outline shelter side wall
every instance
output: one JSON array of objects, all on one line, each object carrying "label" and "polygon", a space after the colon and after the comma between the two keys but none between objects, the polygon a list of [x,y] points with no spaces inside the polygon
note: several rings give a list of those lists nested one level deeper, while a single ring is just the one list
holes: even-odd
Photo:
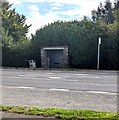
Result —
[{"label": "shelter side wall", "polygon": [[41,68],[48,68],[49,66],[48,65],[47,54],[46,50],[42,49],[41,50]]}]

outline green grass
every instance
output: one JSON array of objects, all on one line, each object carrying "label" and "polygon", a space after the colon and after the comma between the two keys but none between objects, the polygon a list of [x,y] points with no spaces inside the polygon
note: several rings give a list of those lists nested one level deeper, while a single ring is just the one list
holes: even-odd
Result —
[{"label": "green grass", "polygon": [[28,115],[37,115],[47,117],[58,118],[68,120],[90,120],[88,119],[93,120],[95,119],[98,120],[96,119],[100,120],[102,119],[109,120],[107,119],[112,120],[118,120],[119,114],[119,113],[105,112],[101,112],[89,110],[71,110],[56,108],[43,108],[29,107],[13,106],[0,106],[0,111],[10,112],[12,113],[16,113]]}]

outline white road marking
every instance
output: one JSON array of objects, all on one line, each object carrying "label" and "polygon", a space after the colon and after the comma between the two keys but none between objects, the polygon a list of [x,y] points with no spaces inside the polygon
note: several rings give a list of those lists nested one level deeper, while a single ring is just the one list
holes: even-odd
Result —
[{"label": "white road marking", "polygon": [[82,93],[80,92],[84,93],[83,92],[87,93],[100,94],[115,95],[117,95],[117,93],[106,92],[102,91],[75,91],[67,89],[63,89],[53,88],[48,90],[56,91],[60,91],[69,92],[67,91],[75,92],[79,92]]},{"label": "white road marking", "polygon": [[74,74],[77,76],[85,76],[90,74]]},{"label": "white road marking", "polygon": [[102,94],[115,95],[117,95],[117,93],[106,92],[102,91],[87,91],[87,93],[91,93]]},{"label": "white road marking", "polygon": [[[82,93],[80,92],[85,93],[89,93],[98,94],[111,95],[118,95],[119,93],[115,93],[102,91],[80,91],[76,90],[62,89],[56,88],[53,88],[49,89],[43,89],[46,90],[57,91],[70,92],[68,91],[72,92],[76,92],[79,93],[77,92]],[[4,86],[0,85],[0,87],[12,88],[12,89],[16,88],[14,89],[33,89],[31,90],[35,89],[35,87],[31,87],[19,86]]]},{"label": "white road marking", "polygon": [[36,89],[34,87],[30,87],[20,86],[4,86],[2,87],[10,88],[23,89]]},{"label": "white road marking", "polygon": [[14,77],[10,76],[7,76],[7,78],[17,78],[18,79],[22,77],[18,77],[12,76]]},{"label": "white road marking", "polygon": [[94,84],[98,86],[98,85],[102,85],[100,84]]},{"label": "white road marking", "polygon": [[98,79],[100,77],[94,76],[90,76],[90,74],[74,74],[77,76],[81,78],[94,78]]},{"label": "white road marking", "polygon": [[29,77],[33,76],[31,77],[36,76],[41,76],[38,74],[28,74],[25,76]]},{"label": "white road marking", "polygon": [[34,89],[34,87],[28,87],[20,86],[15,88],[26,89]]},{"label": "white road marking", "polygon": [[74,82],[78,82],[80,80],[69,80],[67,81]]},{"label": "white road marking", "polygon": [[67,78],[71,76],[63,76]]},{"label": "white road marking", "polygon": [[91,77],[94,78],[101,78],[99,77]]},{"label": "white road marking", "polygon": [[54,73],[47,73],[45,74],[51,75]]},{"label": "white road marking", "polygon": [[57,91],[69,91],[69,89],[61,89],[53,88],[48,90]]},{"label": "white road marking", "polygon": [[27,79],[40,79],[40,78],[28,77],[27,76],[21,77],[22,76],[16,77],[12,76],[8,76],[7,78],[20,79],[24,79],[22,78]]},{"label": "white road marking", "polygon": [[48,77],[51,79],[60,79],[62,77]]},{"label": "white road marking", "polygon": [[17,75],[20,77],[24,77],[26,75]]},{"label": "white road marking", "polygon": [[81,78],[94,78],[98,79],[100,77],[88,76],[78,76]]}]

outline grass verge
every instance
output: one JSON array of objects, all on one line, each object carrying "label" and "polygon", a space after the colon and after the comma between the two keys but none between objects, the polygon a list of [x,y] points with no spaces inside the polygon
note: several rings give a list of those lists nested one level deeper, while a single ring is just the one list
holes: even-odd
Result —
[{"label": "grass verge", "polygon": [[101,112],[89,110],[71,110],[56,108],[45,108],[29,107],[13,106],[0,106],[0,111],[3,111],[13,113],[17,113],[27,115],[37,115],[46,117],[59,118],[65,120],[90,120],[88,119],[93,120],[95,119],[98,120],[96,119],[100,120],[104,119],[106,120],[110,119],[108,120],[118,120],[119,114],[119,113],[105,112]]}]

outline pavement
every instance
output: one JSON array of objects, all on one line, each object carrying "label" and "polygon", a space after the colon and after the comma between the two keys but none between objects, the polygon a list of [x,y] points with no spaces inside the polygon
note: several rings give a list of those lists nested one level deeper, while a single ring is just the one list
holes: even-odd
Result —
[{"label": "pavement", "polygon": [[22,114],[12,113],[2,112],[2,114],[1,119],[4,120],[19,120],[17,119],[24,120],[30,120],[28,119],[33,120],[58,120],[60,119],[50,118],[41,116],[31,115],[26,115]]}]

